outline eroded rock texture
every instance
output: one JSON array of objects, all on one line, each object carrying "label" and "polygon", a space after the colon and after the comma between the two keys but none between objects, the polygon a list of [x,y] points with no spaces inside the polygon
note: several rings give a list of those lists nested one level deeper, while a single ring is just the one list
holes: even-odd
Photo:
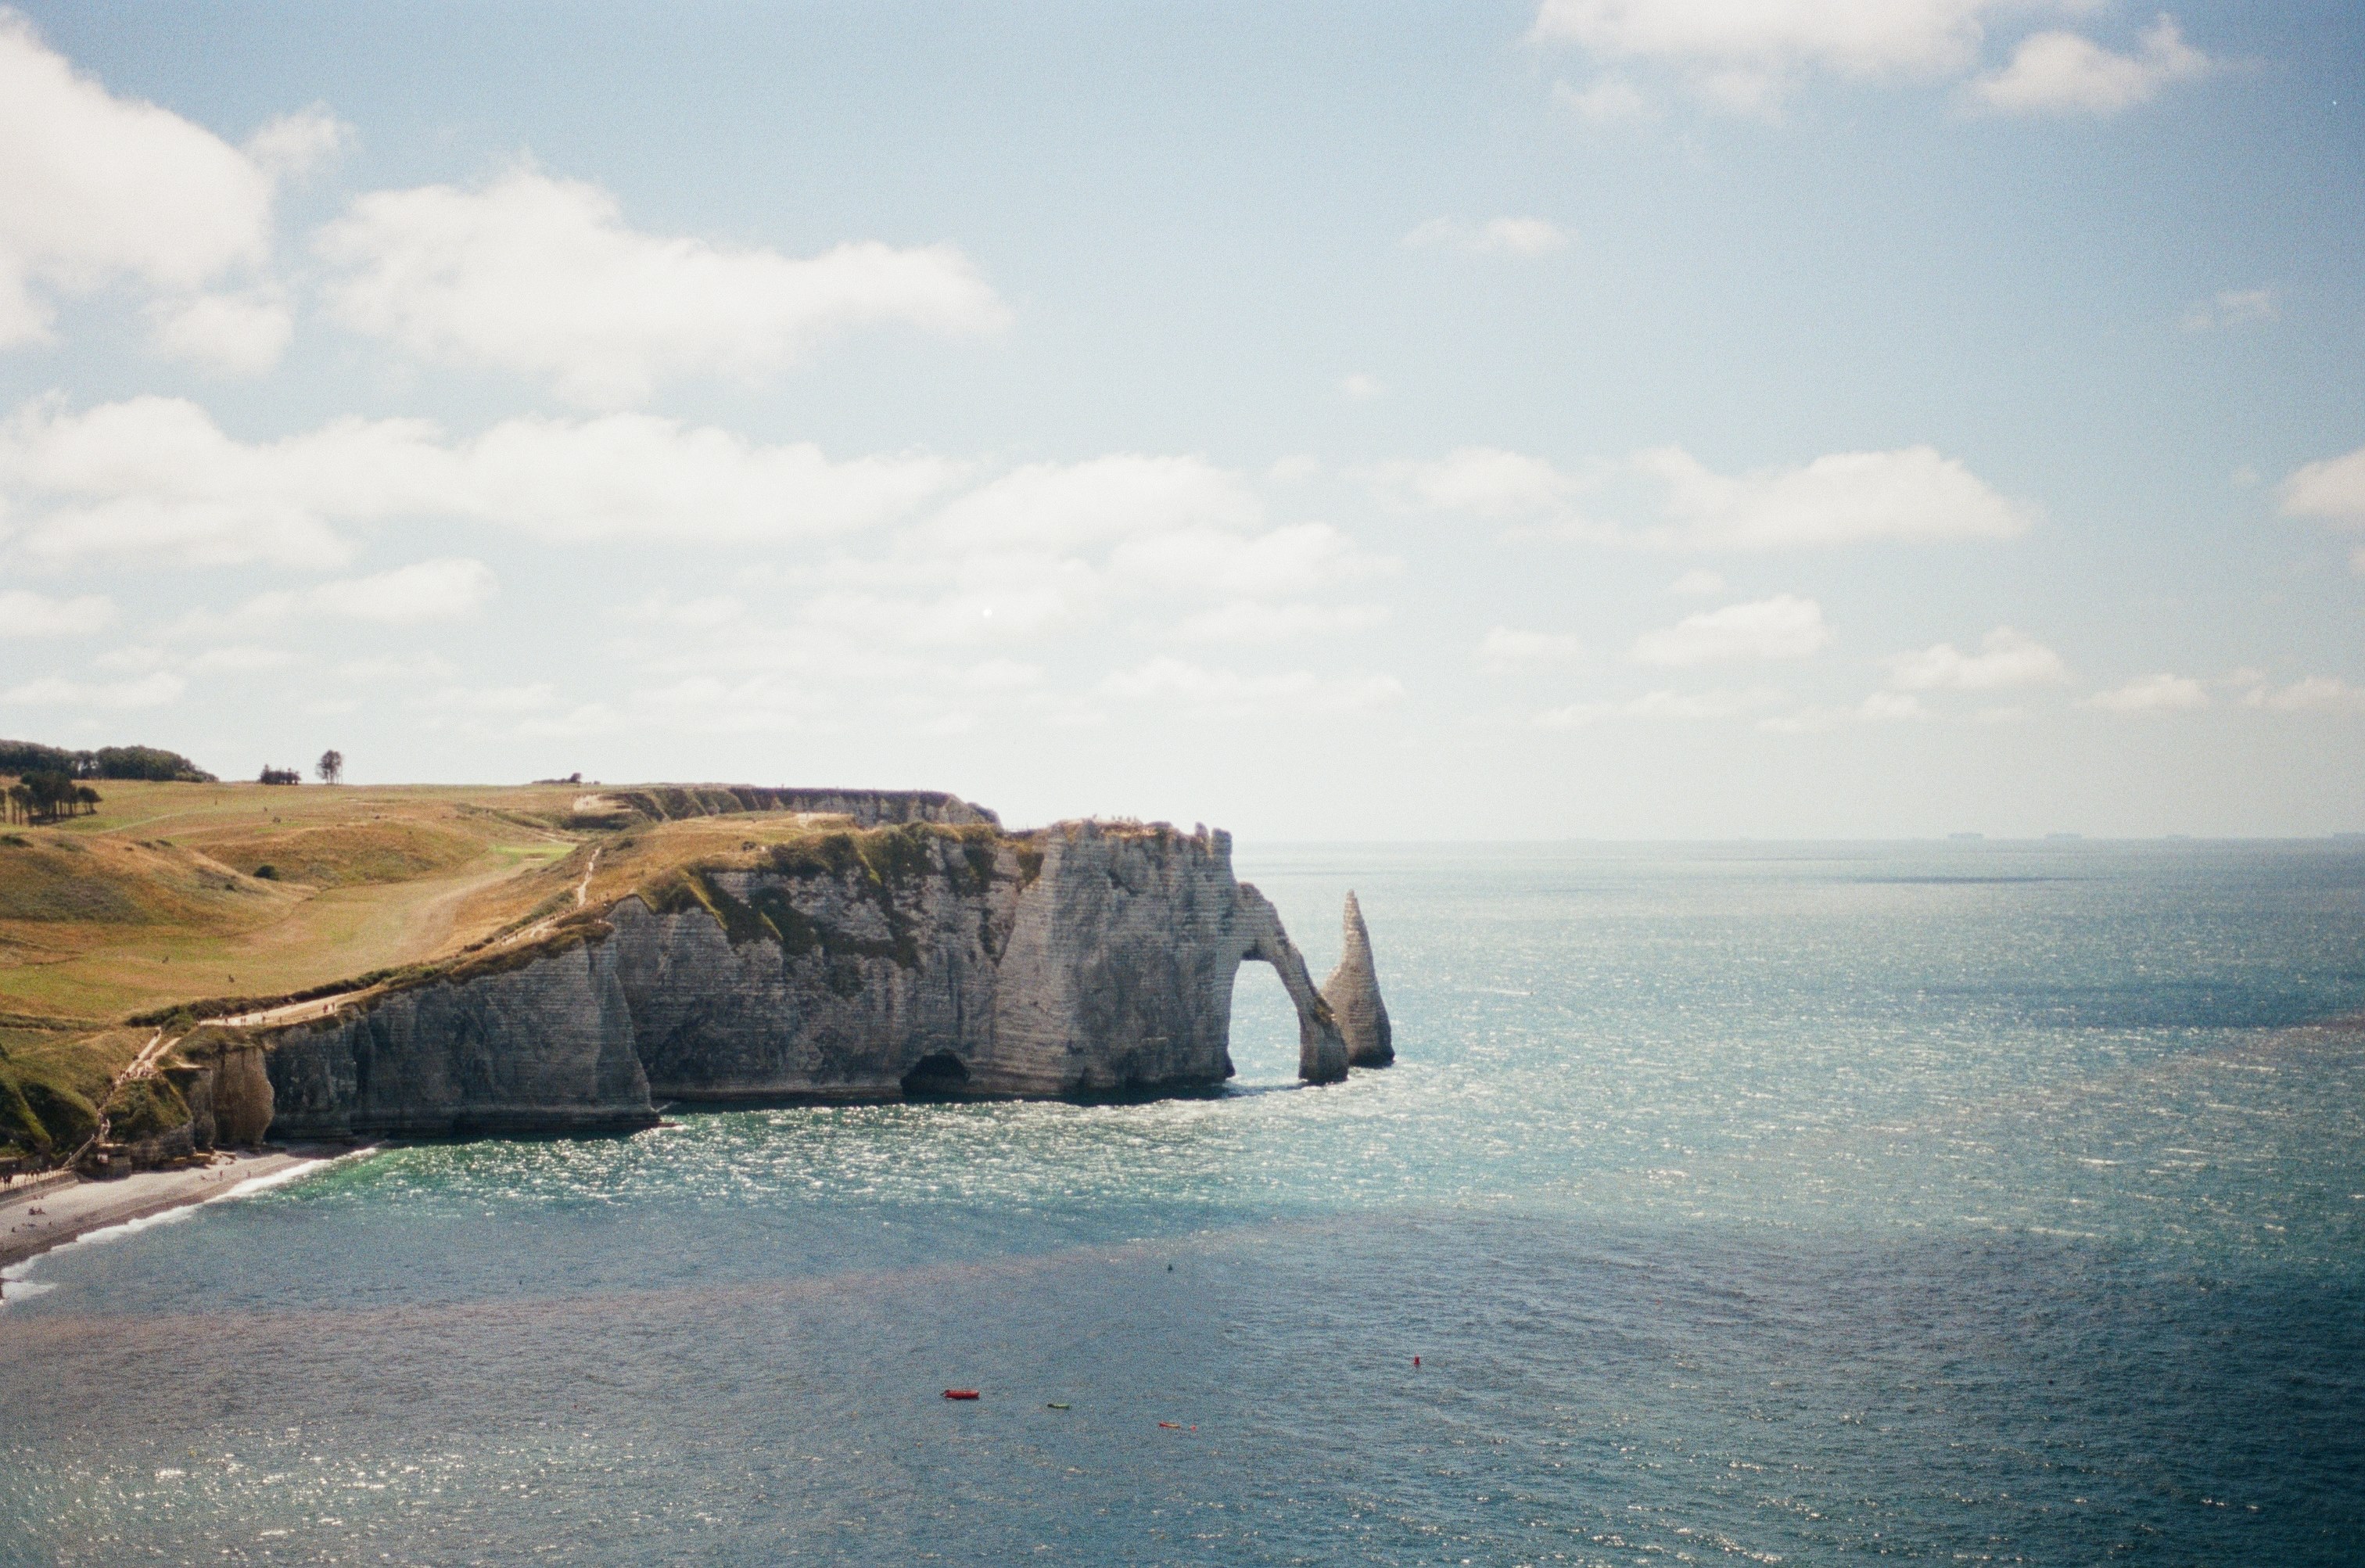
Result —
[{"label": "eroded rock texture", "polygon": [[185,1066],[168,1070],[166,1075],[185,1099],[190,1114],[189,1136],[194,1148],[253,1147],[263,1142],[274,1120],[273,1089],[263,1047],[249,1041],[216,1041],[188,1048],[192,1059]]},{"label": "eroded rock texture", "polygon": [[656,1119],[633,1043],[611,943],[583,943],[513,969],[393,992],[368,1008],[281,1032],[267,1061],[275,1104],[274,1137],[300,1137],[364,1133],[424,1136],[620,1129],[652,1125]]},{"label": "eroded rock texture", "polygon": [[1268,901],[1232,876],[1228,834],[1072,823],[1025,835],[953,835],[912,829],[860,856],[835,846],[785,847],[749,868],[694,871],[622,900],[585,942],[509,968],[395,992],[364,1011],[280,1032],[269,1061],[280,1136],[581,1129],[646,1125],[662,1101],[878,1100],[916,1095],[1046,1097],[1151,1094],[1212,1088],[1232,1074],[1228,1038],[1233,979],[1247,958],[1273,964],[1298,1009],[1303,1078],[1329,1082],[1346,1075],[1350,1047]]},{"label": "eroded rock texture", "polygon": [[1335,1015],[1352,1067],[1388,1066],[1395,1058],[1390,1021],[1378,984],[1366,925],[1356,895],[1351,890],[1346,897],[1343,917],[1344,937],[1342,959],[1323,985],[1321,993]]}]

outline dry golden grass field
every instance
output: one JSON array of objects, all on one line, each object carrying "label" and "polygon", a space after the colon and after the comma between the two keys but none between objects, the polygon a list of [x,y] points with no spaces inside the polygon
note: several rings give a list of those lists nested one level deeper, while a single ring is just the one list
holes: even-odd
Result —
[{"label": "dry golden grass field", "polygon": [[511,787],[340,787],[105,781],[97,812],[50,824],[0,829],[0,1153],[63,1149],[117,1089],[116,1079],[158,1033],[185,1030],[196,1017],[275,1023],[333,1001],[288,1002],[452,964],[497,962],[567,934],[555,930],[580,909],[597,913],[636,887],[672,900],[705,897],[691,868],[746,863],[791,843],[859,859],[876,876],[892,876],[916,832],[984,842],[995,830],[966,827],[853,832],[845,818],[739,809],[724,790],[659,789],[688,814],[659,822],[575,784]]},{"label": "dry golden grass field", "polygon": [[280,995],[359,972],[421,961],[483,934],[462,924],[471,899],[568,855],[582,835],[565,827],[578,790],[571,786],[510,789],[265,787],[261,785],[107,782],[97,813],[48,826],[14,828],[0,837],[0,1012],[11,1025],[103,1024],[204,998]]}]

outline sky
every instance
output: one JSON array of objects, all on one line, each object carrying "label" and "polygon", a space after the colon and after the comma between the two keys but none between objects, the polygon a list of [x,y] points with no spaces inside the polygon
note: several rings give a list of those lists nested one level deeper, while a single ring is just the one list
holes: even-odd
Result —
[{"label": "sky", "polygon": [[161,744],[230,778],[342,750],[352,782],[689,779],[951,789],[1023,824],[1083,813],[1207,823],[1265,840],[2307,834],[2365,830],[2365,19],[2344,4],[2133,6],[2110,0],[1558,0],[1450,5],[201,5],[81,1],[0,9],[0,734],[66,745]]}]

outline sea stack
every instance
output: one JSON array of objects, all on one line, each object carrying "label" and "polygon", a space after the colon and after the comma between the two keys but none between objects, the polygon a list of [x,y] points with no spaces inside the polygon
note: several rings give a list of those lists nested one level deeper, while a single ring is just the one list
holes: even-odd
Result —
[{"label": "sea stack", "polygon": [[1320,990],[1348,1046],[1350,1065],[1357,1067],[1388,1066],[1395,1059],[1390,1020],[1378,986],[1366,925],[1354,892],[1347,893],[1343,917],[1344,946],[1342,959]]}]

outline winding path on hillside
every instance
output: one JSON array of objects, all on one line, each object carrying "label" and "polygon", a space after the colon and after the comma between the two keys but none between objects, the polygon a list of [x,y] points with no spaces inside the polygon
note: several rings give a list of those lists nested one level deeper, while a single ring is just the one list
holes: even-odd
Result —
[{"label": "winding path on hillside", "polygon": [[[201,1021],[198,1026],[244,1027],[273,1026],[306,1022],[333,1014],[339,1007],[369,994],[376,988],[367,985],[323,996]],[[564,916],[556,913],[488,945],[487,951],[493,952],[523,945],[546,934]],[[574,890],[571,913],[580,912],[588,903],[588,895],[601,851],[596,847],[591,853],[583,877]]]}]

